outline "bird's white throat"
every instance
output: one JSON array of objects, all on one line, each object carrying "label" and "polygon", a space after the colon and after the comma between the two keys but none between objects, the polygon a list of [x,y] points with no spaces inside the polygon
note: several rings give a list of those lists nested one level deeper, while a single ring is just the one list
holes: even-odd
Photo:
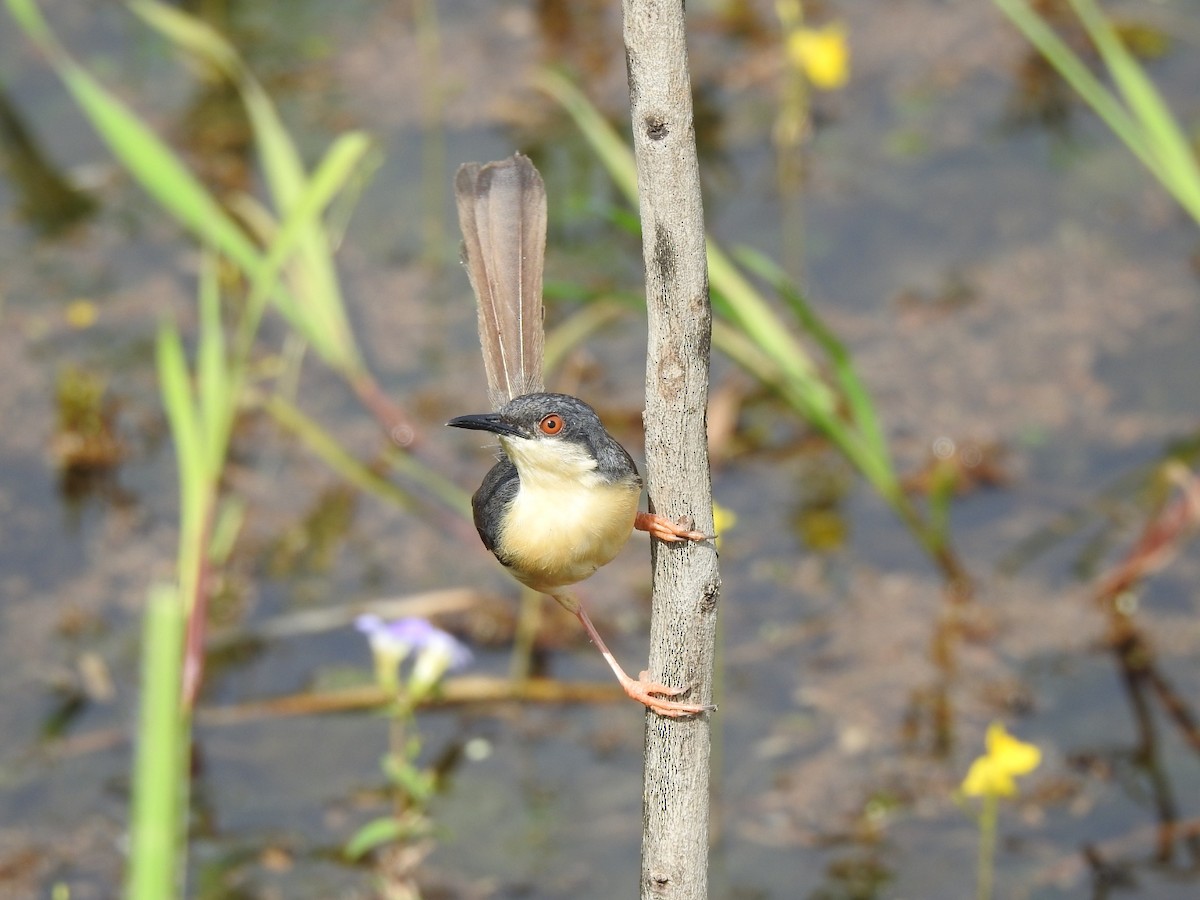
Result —
[{"label": "bird's white throat", "polygon": [[583,447],[563,441],[504,438],[500,441],[520,474],[520,486],[502,529],[498,545],[505,549],[506,561],[514,576],[535,589],[547,592],[581,581],[615,557],[632,533],[641,487],[636,479],[608,480],[598,471],[596,460]]}]

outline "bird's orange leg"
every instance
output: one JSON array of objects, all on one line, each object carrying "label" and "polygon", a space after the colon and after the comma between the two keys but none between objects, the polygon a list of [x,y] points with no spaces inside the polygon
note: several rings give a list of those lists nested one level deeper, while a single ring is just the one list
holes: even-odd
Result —
[{"label": "bird's orange leg", "polygon": [[627,695],[662,716],[678,718],[714,711],[716,707],[710,704],[694,704],[666,699],[684,692],[686,688],[671,687],[649,680],[649,671],[640,672],[638,680],[632,679],[622,668],[605,644],[579,600],[571,594],[563,592],[551,595],[565,608],[575,614],[613,671]]},{"label": "bird's orange leg", "polygon": [[690,519],[682,518],[677,522],[657,514],[645,512],[639,512],[635,519],[634,526],[636,530],[646,531],[654,537],[665,542],[676,542],[684,540],[701,541],[712,539],[716,535],[708,535],[692,529]]}]

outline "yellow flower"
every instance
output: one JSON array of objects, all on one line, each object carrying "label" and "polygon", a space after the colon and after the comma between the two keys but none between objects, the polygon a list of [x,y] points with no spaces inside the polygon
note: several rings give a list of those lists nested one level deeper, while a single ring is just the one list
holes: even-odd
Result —
[{"label": "yellow flower", "polygon": [[733,528],[737,521],[737,515],[731,510],[715,502],[713,502],[713,510],[714,530],[717,536],[716,541],[718,548],[720,544],[721,535],[726,531]]},{"label": "yellow flower", "polygon": [[819,29],[801,27],[788,34],[786,46],[788,55],[793,65],[802,70],[813,86],[827,91],[843,86],[849,79],[849,50],[844,26],[838,21]]},{"label": "yellow flower", "polygon": [[92,326],[98,318],[98,310],[94,302],[83,299],[72,301],[66,308],[66,320],[69,326],[78,330],[84,330]]},{"label": "yellow flower", "polygon": [[986,736],[986,753],[974,761],[960,787],[966,796],[1008,797],[1016,793],[1015,777],[1031,773],[1041,762],[1041,751],[1037,746],[1023,742],[1007,733],[1002,723],[994,721],[988,728]]}]

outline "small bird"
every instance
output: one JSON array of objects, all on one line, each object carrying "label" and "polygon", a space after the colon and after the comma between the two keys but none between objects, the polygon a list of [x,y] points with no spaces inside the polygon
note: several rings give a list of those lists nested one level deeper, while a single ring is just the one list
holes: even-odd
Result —
[{"label": "small bird", "polygon": [[483,543],[519,582],[551,596],[578,618],[630,697],[663,716],[680,717],[711,711],[714,706],[671,700],[687,689],[652,682],[645,671],[636,680],[628,676],[605,645],[578,598],[567,589],[615,558],[636,527],[665,542],[702,541],[711,537],[662,516],[638,511],[643,482],[630,455],[606,430],[593,408],[575,396],[545,392],[542,373],[544,344],[542,278],[547,216],[544,184],[528,157],[519,154],[487,165],[465,164],[457,173],[455,187],[465,262],[478,305],[478,326],[493,413],[458,416],[448,426],[487,432],[498,437],[502,454],[472,498],[474,521]]}]

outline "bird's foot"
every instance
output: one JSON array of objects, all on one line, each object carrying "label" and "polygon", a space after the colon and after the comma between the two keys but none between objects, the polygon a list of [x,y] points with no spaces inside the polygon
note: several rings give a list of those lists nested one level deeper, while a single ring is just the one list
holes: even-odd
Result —
[{"label": "bird's foot", "polygon": [[617,662],[599,634],[583,606],[567,591],[559,591],[552,596],[576,615],[614,673],[627,695],[662,716],[677,718],[715,711],[716,707],[710,704],[695,704],[665,699],[686,692],[685,688],[670,687],[650,680],[649,671],[642,671],[637,680],[632,679]]},{"label": "bird's foot", "polygon": [[694,530],[694,524],[690,517],[682,516],[676,520],[671,520],[664,516],[652,513],[638,513],[635,522],[635,529],[648,532],[651,536],[666,542],[677,542],[685,540],[696,541],[712,540],[716,535],[710,535]]},{"label": "bird's foot", "polygon": [[695,704],[676,701],[663,698],[676,696],[685,692],[685,688],[670,687],[650,680],[649,671],[642,671],[637,681],[626,677],[621,680],[622,686],[628,696],[660,715],[675,718],[697,715],[702,713],[715,711],[716,707],[710,704]]}]

